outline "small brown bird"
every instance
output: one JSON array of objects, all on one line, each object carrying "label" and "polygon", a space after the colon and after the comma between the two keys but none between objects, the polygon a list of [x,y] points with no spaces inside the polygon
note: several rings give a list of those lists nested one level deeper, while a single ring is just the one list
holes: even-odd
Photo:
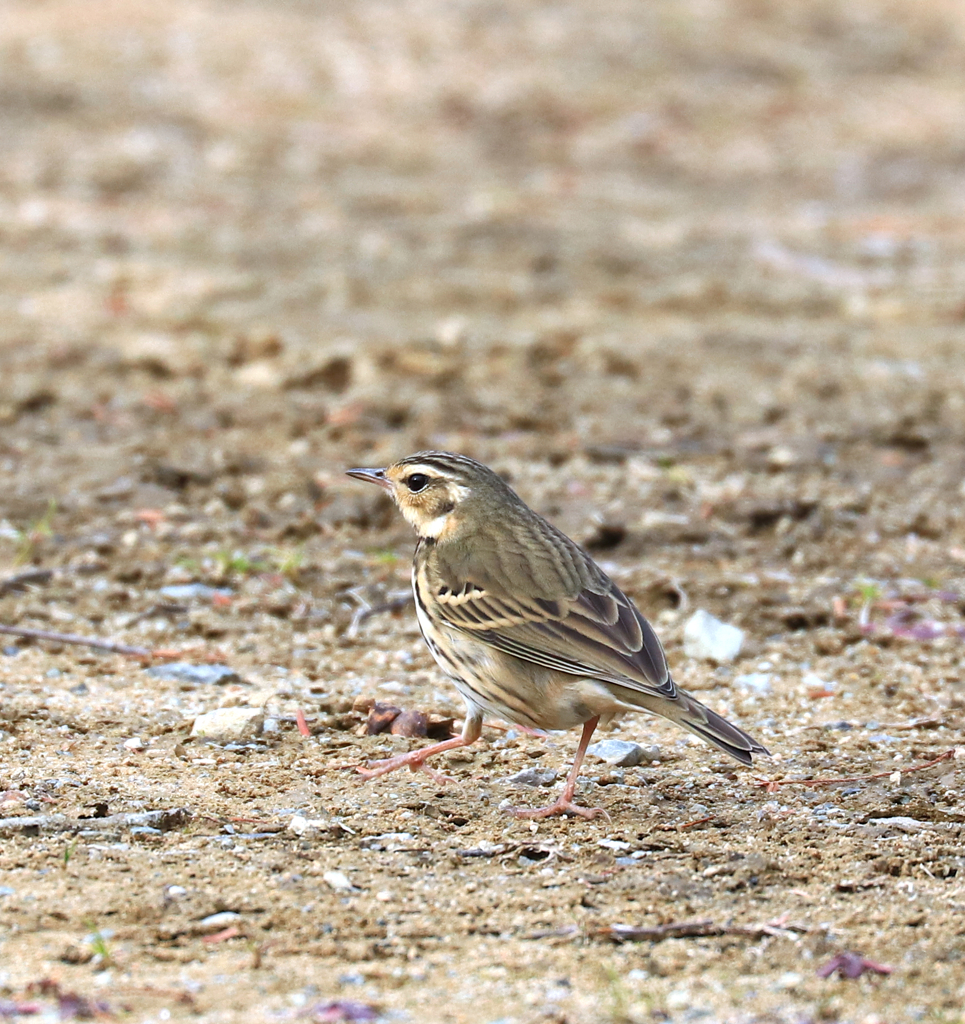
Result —
[{"label": "small brown bird", "polygon": [[473,743],[480,736],[484,713],[533,729],[560,730],[582,724],[583,733],[561,797],[546,808],[513,811],[518,817],[538,818],[567,813],[593,818],[603,810],[576,806],[573,799],[580,766],[597,723],[628,711],[646,711],[674,721],[749,766],[753,753],[768,754],[763,745],[674,685],[660,641],[648,622],[585,551],[527,506],[497,474],[469,457],[432,450],[411,455],[383,469],[351,469],[347,475],[383,486],[418,533],[412,576],[418,621],[424,638],[438,664],[452,680],[468,706],[462,736],[374,763],[360,772],[371,779],[405,766],[439,777],[424,764],[433,755]]}]

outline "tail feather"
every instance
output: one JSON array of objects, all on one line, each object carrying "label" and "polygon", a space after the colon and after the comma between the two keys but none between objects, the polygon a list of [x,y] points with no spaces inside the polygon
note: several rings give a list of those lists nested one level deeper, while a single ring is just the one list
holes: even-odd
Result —
[{"label": "tail feather", "polygon": [[752,764],[752,754],[770,755],[768,750],[750,735],[695,699],[680,691],[678,698],[678,715],[671,718],[675,722],[721,749],[737,760],[746,765]]},{"label": "tail feather", "polygon": [[676,698],[660,698],[635,694],[634,704],[671,721],[690,731],[719,748],[743,764],[751,766],[753,754],[769,755],[769,751],[751,736],[682,690],[678,690]]}]

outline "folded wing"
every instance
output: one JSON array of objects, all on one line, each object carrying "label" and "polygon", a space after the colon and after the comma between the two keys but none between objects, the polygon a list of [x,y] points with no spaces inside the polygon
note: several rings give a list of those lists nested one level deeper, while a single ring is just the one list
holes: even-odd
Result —
[{"label": "folded wing", "polygon": [[572,597],[545,598],[524,593],[510,594],[487,584],[468,582],[439,586],[436,593],[440,611],[450,625],[502,651],[552,670],[613,683],[660,697],[674,699],[678,692],[670,676],[662,647],[656,633],[631,602],[608,578],[601,577]]}]

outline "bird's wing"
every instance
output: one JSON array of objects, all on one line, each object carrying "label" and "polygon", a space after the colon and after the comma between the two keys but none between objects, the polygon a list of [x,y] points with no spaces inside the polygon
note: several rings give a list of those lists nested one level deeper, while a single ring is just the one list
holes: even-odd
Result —
[{"label": "bird's wing", "polygon": [[657,696],[674,699],[678,692],[670,676],[662,646],[653,629],[627,597],[598,569],[596,579],[574,595],[549,599],[533,595],[526,586],[512,594],[490,582],[453,581],[435,586],[435,604],[447,624],[504,652],[552,670],[614,683]]}]

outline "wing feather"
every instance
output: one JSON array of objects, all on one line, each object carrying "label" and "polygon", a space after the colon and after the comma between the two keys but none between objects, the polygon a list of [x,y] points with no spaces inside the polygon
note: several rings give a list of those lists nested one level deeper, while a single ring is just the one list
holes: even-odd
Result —
[{"label": "wing feather", "polygon": [[653,695],[673,699],[678,694],[668,670],[662,647],[653,629],[627,597],[598,569],[598,578],[573,595],[547,597],[500,593],[491,581],[448,580],[436,589],[437,606],[446,623],[504,652],[548,669],[619,684]]}]

